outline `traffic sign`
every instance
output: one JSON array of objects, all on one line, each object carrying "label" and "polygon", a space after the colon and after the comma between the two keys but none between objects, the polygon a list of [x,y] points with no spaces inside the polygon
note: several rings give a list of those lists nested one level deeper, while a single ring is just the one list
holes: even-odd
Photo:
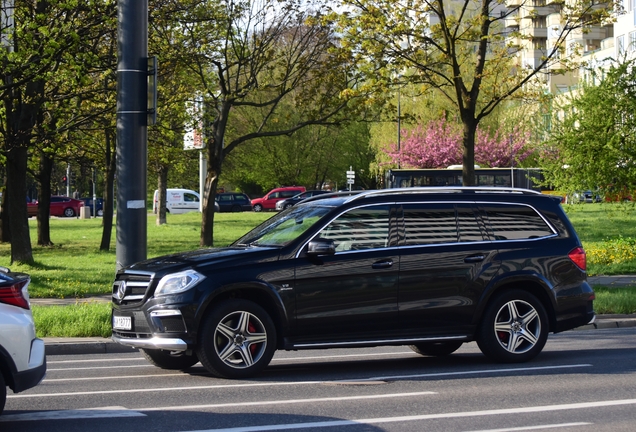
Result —
[{"label": "traffic sign", "polygon": [[354,184],[354,179],[350,178],[347,179],[347,184]]}]

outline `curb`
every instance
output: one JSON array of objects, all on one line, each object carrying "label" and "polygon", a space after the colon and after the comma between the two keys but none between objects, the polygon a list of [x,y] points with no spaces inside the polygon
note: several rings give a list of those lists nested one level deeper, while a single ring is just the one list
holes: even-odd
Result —
[{"label": "curb", "polygon": [[[45,349],[46,355],[104,354],[115,353],[129,353],[138,352],[139,349],[118,344],[108,338],[43,338],[45,345]],[[632,315],[608,315],[598,317],[594,323],[585,325],[572,330],[574,331],[604,329],[629,328],[636,327],[636,316]]]},{"label": "curb", "polygon": [[88,354],[130,353],[139,351],[138,349],[116,343],[108,338],[47,338],[43,338],[45,345],[45,351],[46,355],[65,355]]}]

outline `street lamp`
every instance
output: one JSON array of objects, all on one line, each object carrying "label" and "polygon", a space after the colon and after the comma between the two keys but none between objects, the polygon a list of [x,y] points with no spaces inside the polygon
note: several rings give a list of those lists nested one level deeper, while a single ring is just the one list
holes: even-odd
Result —
[{"label": "street lamp", "polygon": [[397,103],[397,141],[398,163],[398,169],[402,168],[401,167],[401,153],[400,155],[401,147],[401,96],[400,87],[398,87],[398,91],[397,96],[398,96]]},{"label": "street lamp", "polygon": [[513,141],[513,134],[511,133],[509,137],[510,149],[511,163],[510,161],[511,168],[510,166],[511,180],[511,188],[514,188],[514,162]]}]

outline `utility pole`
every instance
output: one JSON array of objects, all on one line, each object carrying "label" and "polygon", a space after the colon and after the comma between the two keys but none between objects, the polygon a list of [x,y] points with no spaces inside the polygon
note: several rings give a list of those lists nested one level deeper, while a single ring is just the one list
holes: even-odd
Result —
[{"label": "utility pole", "polygon": [[147,175],[148,59],[148,0],[118,0],[118,56],[117,81],[117,161],[116,262],[117,270],[147,258],[147,212],[146,207]]}]

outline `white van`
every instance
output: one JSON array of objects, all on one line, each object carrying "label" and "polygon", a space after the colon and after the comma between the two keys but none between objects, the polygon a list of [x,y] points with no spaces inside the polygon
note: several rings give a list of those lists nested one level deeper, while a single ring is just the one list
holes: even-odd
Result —
[{"label": "white van", "polygon": [[[168,213],[177,214],[195,211],[199,211],[200,207],[200,194],[194,191],[186,189],[166,189],[166,209]],[[155,189],[153,201],[153,212],[157,214],[158,208],[158,190]]]}]

